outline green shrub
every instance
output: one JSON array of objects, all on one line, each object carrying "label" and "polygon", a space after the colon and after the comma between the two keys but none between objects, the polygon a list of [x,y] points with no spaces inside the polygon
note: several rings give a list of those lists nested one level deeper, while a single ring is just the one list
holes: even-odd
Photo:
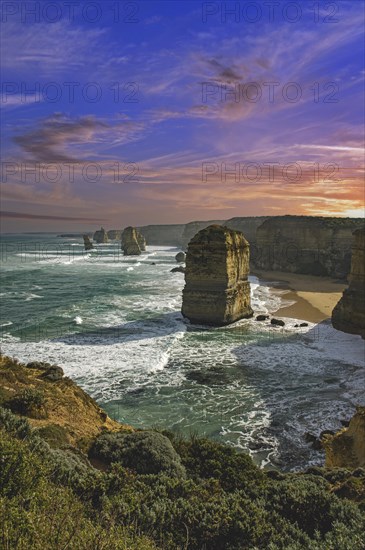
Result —
[{"label": "green shrub", "polygon": [[3,428],[5,432],[19,439],[24,439],[31,436],[31,429],[29,424],[27,420],[23,418],[18,417],[13,414],[7,409],[0,407],[0,429]]},{"label": "green shrub", "polygon": [[124,466],[132,469],[141,474],[154,474],[163,473],[172,476],[181,477],[185,477],[185,470],[181,463],[181,459],[173,447],[169,439],[160,433],[151,431],[137,431],[129,433],[121,432],[103,434],[98,437],[91,448],[90,456],[100,459],[109,464],[116,462],[120,463]]},{"label": "green shrub", "polygon": [[56,448],[60,447],[64,445],[67,445],[69,441],[68,438],[67,432],[64,427],[56,424],[48,424],[48,425],[38,428],[36,432],[39,436],[47,442],[51,447]]},{"label": "green shrub", "polygon": [[179,440],[170,434],[169,438],[154,431],[121,432],[99,436],[92,449],[100,459],[113,464],[106,473],[93,468],[85,455],[70,446],[52,449],[40,435],[40,430],[31,430],[26,419],[19,419],[9,411],[0,409],[0,547],[22,550],[49,550],[65,548],[107,550],[150,550],[158,548],[165,550],[340,550],[364,550],[364,515],[358,505],[347,498],[361,499],[365,473],[361,468],[353,472],[315,468],[304,474],[265,474],[254,465],[249,457],[229,447],[204,439]]},{"label": "green shrub", "polygon": [[263,473],[253,462],[249,455],[238,451],[232,447],[218,443],[208,439],[202,438],[194,437],[189,440],[172,441],[177,451],[182,456],[182,461],[189,475],[194,478],[199,478],[203,479],[210,478],[218,479],[225,490],[230,491],[250,486],[258,487],[264,483],[265,477]]},{"label": "green shrub", "polygon": [[24,416],[28,416],[36,418],[43,418],[47,417],[45,406],[46,399],[42,391],[32,388],[26,388],[20,392],[6,402],[5,406],[11,409],[12,412],[20,414]]}]

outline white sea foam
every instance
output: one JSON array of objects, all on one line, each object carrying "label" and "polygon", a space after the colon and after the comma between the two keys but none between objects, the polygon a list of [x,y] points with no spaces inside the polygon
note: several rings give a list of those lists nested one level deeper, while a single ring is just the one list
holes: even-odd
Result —
[{"label": "white sea foam", "polygon": [[74,319],[75,324],[77,325],[81,325],[83,323],[83,319],[79,316],[76,316]]},{"label": "white sea foam", "polygon": [[31,293],[29,293],[25,299],[25,301],[31,301],[35,299],[39,299],[43,298],[43,296]]},{"label": "white sea foam", "polygon": [[[88,319],[75,333],[34,342],[21,340],[12,327],[3,333],[3,351],[24,361],[39,359],[60,364],[67,375],[72,377],[97,399],[104,403],[120,401],[123,411],[123,419],[137,425],[155,425],[163,422],[170,428],[207,430],[208,434],[248,451],[262,465],[285,457],[286,449],[298,449],[304,458],[287,458],[287,464],[321,462],[324,457],[309,448],[302,437],[306,430],[318,434],[321,429],[336,429],[340,426],[339,419],[350,417],[356,403],[363,403],[365,394],[363,362],[364,342],[360,337],[344,334],[334,330],[329,323],[308,323],[307,327],[294,327],[300,320],[286,318],[284,327],[273,327],[269,322],[259,323],[252,319],[242,320],[228,327],[213,329],[186,325],[181,315],[181,292],[184,285],[184,277],[174,277],[170,272],[177,249],[169,247],[149,247],[148,253],[135,262],[129,257],[99,256],[91,257],[78,256],[67,271],[99,277],[104,281],[106,276],[121,277],[120,292],[98,294],[75,305],[62,308],[57,314],[64,319],[73,319],[76,326]],[[255,277],[250,277],[252,302],[255,313],[272,313],[285,303],[286,291],[272,291]],[[191,373],[205,371],[209,373],[207,381],[191,378]],[[209,379],[215,368],[223,369],[219,377]],[[55,265],[44,263],[42,270],[58,269]],[[63,256],[58,273],[64,272],[62,264],[69,259]],[[157,263],[153,266],[143,260],[151,257]],[[59,257],[50,259],[58,264]]]}]

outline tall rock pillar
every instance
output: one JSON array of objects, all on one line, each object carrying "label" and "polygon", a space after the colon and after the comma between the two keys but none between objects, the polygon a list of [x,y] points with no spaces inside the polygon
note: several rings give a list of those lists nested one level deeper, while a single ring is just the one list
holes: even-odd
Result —
[{"label": "tall rock pillar", "polygon": [[253,312],[250,303],[250,285],[248,281],[249,265],[249,244],[241,232],[232,230],[220,225],[212,225],[196,233],[189,243],[186,258],[185,285],[183,296],[182,314],[194,323],[219,326],[226,325],[243,318],[252,316]]},{"label": "tall rock pillar", "polygon": [[332,323],[335,328],[344,332],[361,335],[365,339],[365,228],[356,230],[353,234],[354,238],[352,249],[351,264],[351,270],[349,278],[349,286],[343,293],[342,297],[335,307],[332,313]]}]

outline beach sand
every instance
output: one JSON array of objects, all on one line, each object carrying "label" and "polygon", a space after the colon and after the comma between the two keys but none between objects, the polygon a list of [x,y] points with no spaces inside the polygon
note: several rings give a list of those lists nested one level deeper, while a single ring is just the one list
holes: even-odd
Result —
[{"label": "beach sand", "polygon": [[274,271],[268,272],[254,271],[253,275],[257,276],[260,280],[260,284],[268,286],[273,293],[277,293],[284,299],[294,303],[293,305],[285,306],[272,313],[279,317],[288,317],[318,323],[326,319],[330,318],[333,309],[341,297],[344,289],[348,286],[346,281],[341,281],[328,277],[322,277]]}]

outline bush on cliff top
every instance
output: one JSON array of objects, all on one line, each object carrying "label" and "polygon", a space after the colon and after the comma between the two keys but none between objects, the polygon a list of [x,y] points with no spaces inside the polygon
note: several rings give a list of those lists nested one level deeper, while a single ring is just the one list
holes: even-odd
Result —
[{"label": "bush on cliff top", "polygon": [[164,473],[172,476],[181,477],[185,477],[185,470],[181,463],[180,457],[173,447],[169,439],[163,435],[157,432],[145,431],[138,431],[130,433],[120,432],[103,434],[96,439],[90,451],[90,455],[107,463],[119,462],[126,467],[130,468],[141,474],[153,474]]},{"label": "bush on cliff top", "polygon": [[[52,449],[40,436],[42,432],[30,429],[28,422],[0,408],[0,512],[3,520],[0,535],[9,548],[29,549],[78,548],[96,548],[139,550],[158,548],[165,550],[219,550],[268,549],[351,550],[364,550],[364,516],[356,504],[333,495],[331,481],[325,479],[325,474],[316,470],[309,474],[284,474],[272,476],[258,469],[248,456],[209,440],[194,438],[187,441],[153,432],[136,432],[126,445],[125,438],[116,444],[118,437],[106,438],[100,435],[94,446],[108,463],[116,462],[107,473],[96,470],[79,451],[76,455],[71,448]],[[171,463],[185,469],[186,477],[171,475]],[[167,448],[171,452],[167,466],[160,454]],[[151,455],[154,473],[146,473]],[[342,483],[348,474],[341,472]],[[136,469],[143,468],[143,475]]]}]

